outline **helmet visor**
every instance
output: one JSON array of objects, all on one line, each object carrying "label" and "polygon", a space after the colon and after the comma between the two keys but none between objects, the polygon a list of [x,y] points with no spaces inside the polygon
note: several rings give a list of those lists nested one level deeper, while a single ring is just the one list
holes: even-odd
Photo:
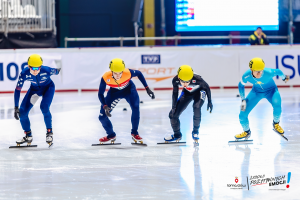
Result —
[{"label": "helmet visor", "polygon": [[42,67],[30,67],[31,70],[35,71],[35,70],[39,71],[41,68]]},{"label": "helmet visor", "polygon": [[190,83],[191,81],[192,80],[184,81],[180,79],[179,78],[180,82],[185,83]]}]

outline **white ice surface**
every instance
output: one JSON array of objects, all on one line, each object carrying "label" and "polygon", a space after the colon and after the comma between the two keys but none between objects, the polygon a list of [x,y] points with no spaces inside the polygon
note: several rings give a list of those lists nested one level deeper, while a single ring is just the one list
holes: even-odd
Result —
[{"label": "white ice surface", "polygon": [[[8,149],[10,145],[15,145],[15,141],[24,136],[20,123],[13,118],[13,94],[0,95],[0,199],[250,199],[268,197],[264,199],[299,199],[300,175],[300,89],[280,89],[283,109],[281,124],[285,131],[288,142],[284,140],[272,130],[272,108],[267,100],[262,100],[249,116],[252,133],[253,145],[228,146],[228,141],[233,140],[235,134],[242,132],[238,117],[239,113],[240,99],[236,97],[238,90],[212,90],[214,110],[211,115],[206,111],[207,99],[202,109],[202,120],[200,130],[199,147],[194,148],[191,134],[192,128],[192,108],[191,104],[181,116],[181,129],[183,133],[183,141],[187,142],[187,146],[156,145],[157,142],[163,142],[164,135],[172,133],[168,115],[171,108],[171,91],[155,91],[156,99],[152,100],[148,97],[145,91],[139,91],[140,99],[144,101],[140,108],[141,114],[139,132],[149,147],[140,147],[132,146],[130,133],[131,127],[130,119],[131,111],[126,101],[122,100],[113,111],[111,120],[121,146],[107,147],[102,146],[92,147],[91,144],[98,143],[99,138],[106,135],[98,119],[100,104],[96,92],[84,93],[56,93],[51,108],[53,119],[54,145],[52,149],[48,149],[45,140],[45,127],[42,114],[39,108],[40,99],[36,104],[29,115],[31,121],[34,140],[32,144],[37,144],[38,148],[16,149]],[[267,184],[241,189],[230,189],[226,184],[235,184],[235,176],[239,179],[238,183],[247,184],[247,177],[264,174],[266,178],[283,175],[287,176],[288,171],[292,173],[289,190],[269,190],[273,189],[285,189],[286,184],[271,187]],[[122,110],[126,107],[127,111]]]}]

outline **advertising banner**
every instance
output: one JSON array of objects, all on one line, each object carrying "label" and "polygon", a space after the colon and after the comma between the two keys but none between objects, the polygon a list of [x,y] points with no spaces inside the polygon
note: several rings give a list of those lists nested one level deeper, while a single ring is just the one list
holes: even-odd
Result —
[{"label": "advertising banner", "polygon": [[[275,77],[274,79],[278,85],[296,85],[300,85],[300,46],[265,46],[261,47],[249,46],[232,46],[224,47],[220,46],[208,47],[147,47],[133,48],[135,47],[116,48],[52,49],[8,50],[1,51],[0,58],[0,91],[14,91],[20,71],[27,66],[27,60],[30,55],[34,53],[38,53],[42,56],[45,66],[56,68],[62,68],[60,75],[50,77],[55,83],[57,90],[67,90],[90,89],[94,90],[98,89],[102,75],[109,70],[109,63],[114,58],[119,58],[123,59],[127,68],[139,70],[144,74],[150,88],[172,88],[172,79],[177,73],[178,68],[182,65],[190,65],[197,74],[201,75],[204,80],[212,87],[237,87],[243,73],[248,69],[249,61],[254,57],[261,57],[265,62],[267,67],[280,69],[286,74],[291,76],[291,81],[287,84],[283,82]],[[132,79],[138,88],[143,88],[143,86],[137,78]],[[27,90],[30,84],[28,81],[22,89]]]}]

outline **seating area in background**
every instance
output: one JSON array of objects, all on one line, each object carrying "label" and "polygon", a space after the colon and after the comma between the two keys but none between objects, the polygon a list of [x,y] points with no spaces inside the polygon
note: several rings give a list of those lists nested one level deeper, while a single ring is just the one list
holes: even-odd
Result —
[{"label": "seating area in background", "polygon": [[36,31],[43,30],[51,28],[50,18],[51,8],[50,4],[53,0],[41,0],[37,1],[31,0],[0,0],[0,31],[4,32],[8,28],[8,32],[19,32]]}]

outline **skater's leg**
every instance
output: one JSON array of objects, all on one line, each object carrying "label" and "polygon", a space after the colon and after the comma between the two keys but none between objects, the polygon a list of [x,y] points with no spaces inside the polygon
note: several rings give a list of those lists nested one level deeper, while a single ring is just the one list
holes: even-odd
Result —
[{"label": "skater's leg", "polygon": [[246,110],[244,111],[240,111],[239,117],[240,123],[242,126],[244,131],[248,131],[250,130],[248,116],[251,111],[263,97],[264,96],[251,90],[247,97],[246,98]]},{"label": "skater's leg", "polygon": [[267,96],[267,100],[272,104],[273,110],[273,120],[275,123],[279,123],[281,115],[282,110],[281,107],[281,97],[279,92],[277,88],[272,93]]},{"label": "skater's leg", "polygon": [[188,95],[182,94],[184,95],[181,95],[177,102],[176,106],[175,111],[173,114],[171,109],[169,116],[172,128],[174,133],[174,137],[176,138],[181,137],[180,126],[180,122],[179,117],[183,111],[187,108],[188,104],[192,101],[193,97],[192,95]]},{"label": "skater's leg", "polygon": [[[113,127],[111,122],[105,113],[105,111],[103,107],[105,105],[101,105],[101,108],[99,116],[99,120],[101,123],[107,134],[108,139],[109,138],[112,138],[116,136],[115,132],[113,131]],[[120,100],[122,98],[120,98],[116,95],[112,95],[110,91],[109,91],[105,99],[107,105],[113,110],[113,109],[117,104]]]},{"label": "skater's leg", "polygon": [[20,119],[21,125],[24,131],[29,133],[30,131],[30,137],[31,135],[30,121],[28,117],[29,112],[33,106],[36,102],[38,98],[39,98],[37,94],[29,89],[24,98],[22,102],[19,111],[20,109]]},{"label": "skater's leg", "polygon": [[201,119],[201,108],[204,103],[205,99],[205,95],[206,95],[205,91],[199,91],[199,93],[197,92],[194,96],[193,101],[194,99],[193,108],[193,133],[196,132],[198,133],[200,127]]},{"label": "skater's leg", "polygon": [[272,105],[273,109],[273,127],[276,132],[280,134],[284,134],[284,132],[283,128],[279,125],[281,113],[282,112],[281,105],[281,99],[280,94],[277,88],[272,92],[273,93],[268,94],[267,99]]},{"label": "skater's leg", "polygon": [[48,132],[52,132],[52,116],[50,110],[50,106],[52,102],[54,96],[55,90],[55,86],[56,85],[52,84],[44,91],[43,96],[43,98],[40,105],[40,108],[44,116],[44,120],[46,127],[48,131]]},{"label": "skater's leg", "polygon": [[137,135],[138,133],[138,129],[140,118],[140,109],[139,111],[140,105],[140,101],[139,96],[134,86],[131,90],[131,93],[125,96],[126,101],[128,102],[132,110],[132,114],[131,119],[132,127],[131,134]]}]

